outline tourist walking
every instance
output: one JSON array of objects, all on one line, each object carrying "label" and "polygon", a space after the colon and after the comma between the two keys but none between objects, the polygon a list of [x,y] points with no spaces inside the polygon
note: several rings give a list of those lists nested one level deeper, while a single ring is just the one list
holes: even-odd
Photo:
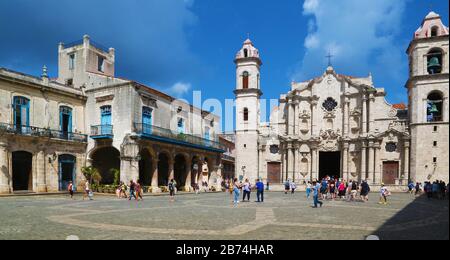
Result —
[{"label": "tourist walking", "polygon": [[415,186],[414,184],[411,180],[408,184],[408,191],[412,196],[414,193]]},{"label": "tourist walking", "polygon": [[421,188],[421,183],[417,182],[415,186],[415,196],[417,196],[421,194],[422,186]]},{"label": "tourist walking", "polygon": [[341,182],[338,187],[338,195],[340,199],[346,198],[345,197],[346,193],[346,189],[345,182]]},{"label": "tourist walking", "polygon": [[310,197],[312,187],[311,187],[312,185],[310,181],[307,182],[306,191],[306,198],[309,199]]},{"label": "tourist walking", "polygon": [[73,199],[74,191],[74,186],[72,181],[70,181],[68,187],[68,191],[70,195],[70,198]]},{"label": "tourist walking", "polygon": [[331,197],[331,198],[333,201],[336,197],[336,185],[335,180],[336,179],[332,178],[329,183],[329,193]]},{"label": "tourist walking", "polygon": [[142,200],[143,200],[142,189],[142,187],[139,179],[136,184],[136,199],[137,201]]},{"label": "tourist walking", "polygon": [[349,199],[350,201],[354,201],[356,198],[358,190],[358,185],[356,181],[353,181],[351,184],[350,191],[350,195]]},{"label": "tourist walking", "polygon": [[85,200],[85,198],[89,198],[89,200],[93,200],[93,195],[90,189],[90,184],[88,180],[86,180],[85,185],[85,192],[83,196],[83,200]]},{"label": "tourist walking", "polygon": [[233,187],[234,199],[233,201],[234,207],[237,207],[238,203],[239,203],[240,189],[241,188],[240,183],[239,183],[237,178],[234,179]]},{"label": "tourist walking", "polygon": [[326,178],[323,178],[320,186],[320,197],[321,199],[325,199],[327,198],[328,188],[328,182]]},{"label": "tourist walking", "polygon": [[256,184],[257,196],[257,200],[258,204],[260,202],[264,202],[264,183],[259,179],[258,178]]},{"label": "tourist walking", "polygon": [[170,200],[172,202],[176,201],[175,200],[175,188],[176,190],[175,184],[175,180],[173,179],[171,179],[168,185]]},{"label": "tourist walking", "polygon": [[290,183],[290,179],[287,179],[284,184],[285,191],[285,195],[286,193],[287,195],[290,190],[290,185],[291,187]]},{"label": "tourist walking", "polygon": [[130,180],[130,186],[129,184],[130,194],[129,198],[130,202],[133,196],[135,200],[137,200],[136,193],[135,195],[136,189],[136,185],[133,180]]},{"label": "tourist walking", "polygon": [[360,195],[363,202],[368,202],[369,198],[368,196],[370,192],[370,187],[368,183],[364,180],[361,184],[361,188]]},{"label": "tourist walking", "polygon": [[246,179],[243,185],[243,197],[242,202],[245,202],[245,198],[247,197],[247,201],[250,202],[251,186],[248,179]]},{"label": "tourist walking", "polygon": [[314,181],[312,186],[313,192],[314,205],[313,208],[317,208],[319,204],[321,208],[323,204],[323,202],[319,201],[319,195],[321,187],[322,186],[318,183],[317,183]]},{"label": "tourist walking", "polygon": [[380,190],[380,199],[379,204],[387,205],[388,204],[387,197],[390,196],[390,193],[385,185],[382,182]]},{"label": "tourist walking", "polygon": [[295,194],[296,189],[297,187],[295,182],[293,180],[290,184],[291,194]]}]

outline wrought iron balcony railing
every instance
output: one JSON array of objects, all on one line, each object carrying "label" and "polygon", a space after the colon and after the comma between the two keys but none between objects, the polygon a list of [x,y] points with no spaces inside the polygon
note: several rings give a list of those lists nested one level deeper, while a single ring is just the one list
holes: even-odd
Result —
[{"label": "wrought iron balcony railing", "polygon": [[0,123],[0,133],[4,132],[5,133],[24,136],[29,136],[49,138],[63,140],[78,142],[83,142],[83,143],[87,142],[87,135],[69,132],[65,132],[60,130],[53,130],[45,128],[41,128],[32,126],[24,126],[2,123]]},{"label": "wrought iron balcony railing", "polygon": [[113,137],[113,126],[111,125],[98,125],[94,126],[91,126],[91,138],[98,139],[108,139]]},{"label": "wrought iron balcony railing", "polygon": [[163,138],[187,144],[220,150],[225,151],[226,147],[218,142],[214,140],[209,140],[199,136],[191,135],[182,133],[168,129],[163,128],[146,124],[136,123],[134,125],[134,132],[142,136],[147,137],[156,137]]}]

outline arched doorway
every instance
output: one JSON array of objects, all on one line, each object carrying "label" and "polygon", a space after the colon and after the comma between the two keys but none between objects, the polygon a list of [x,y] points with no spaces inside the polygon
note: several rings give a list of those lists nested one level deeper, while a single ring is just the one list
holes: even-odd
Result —
[{"label": "arched doorway", "polygon": [[139,180],[141,185],[144,186],[151,186],[151,182],[153,173],[152,170],[153,170],[153,166],[152,157],[148,149],[142,149],[140,153],[139,170]]},{"label": "arched doorway", "polygon": [[28,152],[22,151],[12,152],[12,171],[13,191],[32,191],[32,154]]},{"label": "arched doorway", "polygon": [[103,147],[105,148],[100,148],[95,151],[94,152],[91,157],[92,159],[92,166],[98,170],[102,177],[101,184],[109,185],[114,183],[114,175],[111,170],[120,170],[120,152],[113,147]]},{"label": "arched doorway", "polygon": [[180,154],[175,157],[174,168],[174,174],[175,180],[177,184],[177,188],[184,187],[186,183],[187,174],[187,170],[186,159],[184,155],[183,155]]},{"label": "arched doorway", "polygon": [[169,158],[167,154],[164,153],[160,153],[158,159],[158,186],[166,186],[168,185],[169,171]]},{"label": "arched doorway", "polygon": [[66,154],[58,156],[59,166],[59,190],[62,191],[66,191],[70,182],[73,182],[74,188],[76,184],[75,179],[76,181],[76,160],[75,156]]}]

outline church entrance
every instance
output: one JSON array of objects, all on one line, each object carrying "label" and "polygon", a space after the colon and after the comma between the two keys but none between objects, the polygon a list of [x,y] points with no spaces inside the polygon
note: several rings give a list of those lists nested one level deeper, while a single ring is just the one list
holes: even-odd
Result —
[{"label": "church entrance", "polygon": [[327,176],[340,178],[341,168],[341,152],[320,152],[319,157],[319,178],[320,180]]}]

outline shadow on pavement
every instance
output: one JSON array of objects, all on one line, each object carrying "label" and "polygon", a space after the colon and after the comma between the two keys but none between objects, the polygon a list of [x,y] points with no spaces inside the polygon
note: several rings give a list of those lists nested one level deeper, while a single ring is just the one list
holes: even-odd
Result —
[{"label": "shadow on pavement", "polygon": [[425,196],[418,197],[385,223],[376,231],[372,234],[377,236],[382,240],[449,240],[449,199],[442,200],[432,199],[430,200]]}]

